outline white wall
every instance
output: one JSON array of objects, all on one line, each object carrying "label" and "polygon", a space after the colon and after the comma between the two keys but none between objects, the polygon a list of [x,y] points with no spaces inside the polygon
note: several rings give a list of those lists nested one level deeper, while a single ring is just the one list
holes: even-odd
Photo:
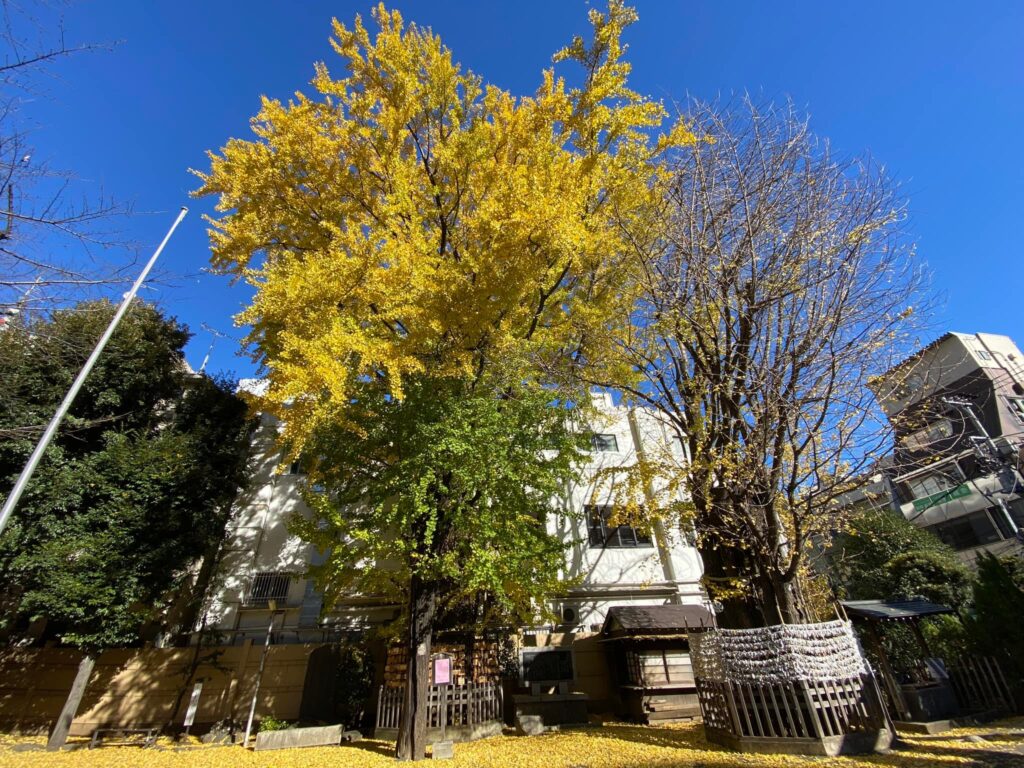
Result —
[{"label": "white wall", "polygon": [[[555,512],[548,523],[552,531],[574,542],[567,556],[564,575],[581,579],[580,585],[553,607],[559,615],[563,606],[577,609],[577,624],[582,630],[602,622],[610,605],[698,602],[704,599],[700,588],[701,564],[696,550],[687,544],[678,528],[668,527],[656,538],[668,546],[661,550],[656,541],[650,546],[631,548],[591,548],[583,505],[610,501],[610,487],[599,488],[595,478],[602,469],[629,465],[637,460],[638,438],[650,455],[672,456],[681,463],[684,459],[682,448],[662,422],[646,412],[633,412],[613,404],[609,395],[594,395],[606,417],[592,427],[595,432],[615,435],[619,451],[592,454],[581,481],[566,489],[564,498],[552,501]],[[215,589],[209,624],[225,631],[266,632],[270,611],[241,606],[254,574],[267,571],[290,572],[300,577],[316,556],[315,549],[288,532],[288,520],[295,512],[308,513],[297,492],[301,477],[283,474],[276,442],[279,426],[272,417],[264,415],[254,438],[254,470],[249,491],[241,498],[229,530],[229,541]],[[311,612],[320,606],[304,578],[296,578],[291,584],[286,613],[278,618],[278,627],[291,628],[313,624]],[[333,611],[331,619],[346,625],[389,621],[393,613],[387,606],[354,604]],[[567,503],[573,514],[565,514]]]}]

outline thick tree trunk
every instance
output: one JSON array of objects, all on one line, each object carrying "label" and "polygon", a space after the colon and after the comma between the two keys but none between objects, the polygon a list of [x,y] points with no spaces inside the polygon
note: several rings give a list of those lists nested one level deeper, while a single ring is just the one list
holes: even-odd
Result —
[{"label": "thick tree trunk", "polygon": [[67,699],[51,733],[47,745],[47,750],[52,751],[59,750],[66,742],[70,728],[83,697],[96,660],[95,655],[85,654],[81,661]]},{"label": "thick tree trunk", "polygon": [[748,570],[743,566],[744,557],[743,553],[720,544],[716,545],[709,543],[699,549],[703,563],[705,582],[709,589],[712,599],[721,604],[721,610],[717,617],[718,625],[724,628],[737,629],[756,627],[762,623],[760,613],[751,599],[740,596],[725,596],[713,594],[713,586],[717,580],[749,580]]},{"label": "thick tree trunk", "polygon": [[751,576],[758,599],[760,611],[766,625],[770,625],[800,623],[802,621],[798,608],[798,603],[793,584],[784,580],[778,572],[767,573],[759,572]]},{"label": "thick tree trunk", "polygon": [[437,603],[438,587],[435,582],[425,582],[417,576],[413,576],[410,583],[408,626],[406,632],[406,648],[408,663],[403,703],[400,717],[396,756],[400,760],[418,760],[425,758],[427,735],[427,698],[430,677],[429,671],[433,626]]}]

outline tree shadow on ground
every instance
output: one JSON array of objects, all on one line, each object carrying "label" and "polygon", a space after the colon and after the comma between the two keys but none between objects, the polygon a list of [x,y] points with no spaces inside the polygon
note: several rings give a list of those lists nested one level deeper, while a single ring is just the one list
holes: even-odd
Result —
[{"label": "tree shadow on ground", "polygon": [[361,741],[351,742],[340,745],[340,748],[346,748],[357,749],[389,757],[394,757],[395,751],[395,744],[391,742],[372,740],[359,740]]},{"label": "tree shadow on ground", "polygon": [[[898,766],[902,768],[932,768],[936,765],[947,763],[953,757],[967,760],[969,765],[990,768],[1024,768],[1024,754],[1004,751],[1011,745],[1005,742],[1024,740],[1024,734],[992,734],[993,748],[987,748],[981,743],[963,741],[963,736],[941,738],[940,734],[929,738],[898,739],[889,754],[878,754],[851,756],[854,760],[881,766]],[[620,723],[605,723],[601,729],[593,732],[595,736],[632,742],[650,746],[694,751],[702,753],[694,764],[708,767],[733,766],[739,762],[756,764],[759,758],[767,763],[773,756],[749,754],[740,759],[738,753],[707,741],[700,726],[658,727],[643,726]],[[809,767],[824,758],[818,756],[795,756],[785,755],[785,764],[797,766],[804,760]],[[682,757],[680,765],[691,765],[690,761]],[[996,745],[996,739],[1005,739],[1003,745]],[[964,746],[950,746],[951,742]]]},{"label": "tree shadow on ground", "polygon": [[1006,749],[987,748],[975,742],[962,742],[964,747],[948,745],[952,742],[961,742],[961,737],[943,743],[904,744],[898,750],[894,750],[893,755],[900,755],[900,765],[912,766],[925,765],[931,766],[944,762],[948,762],[948,758],[964,758],[970,760],[972,764],[989,768],[1024,768],[1024,754],[1004,751]]}]

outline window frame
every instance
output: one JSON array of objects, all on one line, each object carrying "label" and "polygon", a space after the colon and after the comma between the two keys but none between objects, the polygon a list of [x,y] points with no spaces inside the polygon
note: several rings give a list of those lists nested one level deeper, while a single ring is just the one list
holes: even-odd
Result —
[{"label": "window frame", "polygon": [[[680,648],[639,648],[627,650],[626,655],[627,676],[631,684],[643,687],[691,687],[695,686],[692,658],[688,650]],[[689,674],[679,677],[678,673],[674,679],[671,670],[677,670],[684,666],[689,668]],[[655,671],[664,676],[664,680],[648,680],[648,671]],[[686,664],[679,663],[681,657],[685,657]]]},{"label": "window frame", "polygon": [[[591,451],[597,453],[620,453],[618,444],[617,435],[613,433],[592,433],[591,438]],[[611,447],[607,447],[609,438]]]},{"label": "window frame", "polygon": [[905,449],[916,452],[933,449],[935,445],[954,436],[954,430],[952,422],[948,417],[943,417],[903,436],[900,441]]},{"label": "window frame", "polygon": [[[631,525],[623,525],[609,526],[608,520],[614,513],[614,506],[605,504],[586,504],[584,510],[587,524],[589,549],[633,549],[654,548],[654,542],[651,533],[644,534]],[[631,542],[623,539],[624,532],[631,537]]]},{"label": "window frame", "polygon": [[1011,395],[1012,396],[1005,396],[1006,405],[1014,417],[1019,423],[1024,424],[1024,397]]},{"label": "window frame", "polygon": [[286,603],[290,592],[293,574],[279,571],[259,571],[252,575],[244,600],[245,607],[254,608],[266,608],[272,600],[278,603]]},{"label": "window frame", "polygon": [[[998,543],[1004,540],[999,527],[995,522],[986,508],[972,512],[925,527],[941,540],[956,551],[964,551]],[[989,530],[984,530],[986,523]],[[962,535],[969,532],[970,536]]]}]

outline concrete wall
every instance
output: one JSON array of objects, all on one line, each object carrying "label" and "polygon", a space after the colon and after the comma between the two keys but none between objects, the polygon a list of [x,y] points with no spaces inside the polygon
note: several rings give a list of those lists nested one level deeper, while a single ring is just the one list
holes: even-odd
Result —
[{"label": "concrete wall", "polygon": [[591,633],[549,633],[545,634],[528,635],[523,638],[523,648],[550,647],[570,648],[572,652],[574,679],[570,690],[587,694],[590,698],[588,709],[592,712],[609,712],[615,709],[615,693],[612,689],[606,654],[606,644],[599,642],[601,636]]},{"label": "concrete wall", "polygon": [[[99,657],[84,699],[72,727],[72,735],[88,735],[97,727],[181,726],[194,682],[202,679],[204,684],[195,721],[194,731],[231,717],[244,730],[263,648],[248,642],[239,646],[200,649],[199,665],[190,677],[197,648],[123,649],[108,651]],[[82,654],[68,649],[13,649],[0,654],[0,727],[28,732],[49,730],[65,701]],[[255,714],[287,720],[299,717],[310,654],[320,646],[291,644],[270,647]]]}]

